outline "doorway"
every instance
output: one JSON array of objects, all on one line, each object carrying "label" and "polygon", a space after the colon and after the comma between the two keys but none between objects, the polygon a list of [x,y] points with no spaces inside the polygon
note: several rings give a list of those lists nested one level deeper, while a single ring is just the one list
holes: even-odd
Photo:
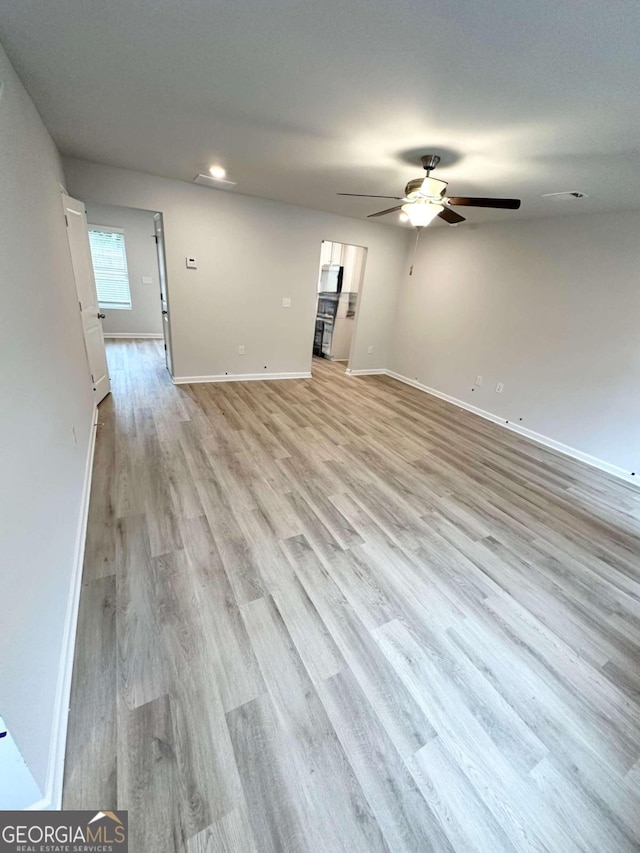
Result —
[{"label": "doorway", "polygon": [[147,348],[148,353],[156,353],[163,366],[172,374],[171,341],[168,318],[169,305],[164,242],[164,226],[162,213],[147,209],[105,204],[88,200],[86,206],[94,273],[100,311],[103,315],[102,326],[110,360],[116,359],[120,366],[127,364],[127,359],[116,356],[132,350],[123,341],[155,340],[163,342]]},{"label": "doorway", "polygon": [[320,258],[317,282],[317,298],[313,345],[313,363],[319,366],[319,359],[331,362],[343,362],[347,368],[351,357],[366,261],[367,248],[355,245],[323,240],[321,246]]}]

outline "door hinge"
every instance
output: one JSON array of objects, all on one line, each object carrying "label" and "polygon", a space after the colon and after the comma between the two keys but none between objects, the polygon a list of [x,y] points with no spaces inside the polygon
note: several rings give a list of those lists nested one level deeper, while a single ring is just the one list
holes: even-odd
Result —
[{"label": "door hinge", "polygon": [[158,244],[158,236],[156,235],[154,235],[154,239],[156,244]]},{"label": "door hinge", "polygon": [[65,221],[65,223],[68,228],[68,218],[66,214],[64,215]]},{"label": "door hinge", "polygon": [[78,301],[79,309],[81,313],[82,311],[82,306],[81,301]]},{"label": "door hinge", "polygon": [[167,351],[167,346],[165,342],[164,346],[164,350]]},{"label": "door hinge", "polygon": [[94,383],[94,377],[92,373],[90,374],[91,376],[91,382]]}]

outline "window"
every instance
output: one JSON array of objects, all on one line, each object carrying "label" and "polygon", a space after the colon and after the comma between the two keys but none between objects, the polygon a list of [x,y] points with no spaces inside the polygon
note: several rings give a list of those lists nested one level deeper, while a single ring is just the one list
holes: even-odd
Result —
[{"label": "window", "polygon": [[102,226],[95,226],[89,225],[89,238],[99,306],[108,309],[132,309],[125,247],[124,232],[119,229]]}]

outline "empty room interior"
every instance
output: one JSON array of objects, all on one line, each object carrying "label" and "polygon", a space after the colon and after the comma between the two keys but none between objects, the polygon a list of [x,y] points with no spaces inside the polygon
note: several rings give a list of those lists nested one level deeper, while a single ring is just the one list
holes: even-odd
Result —
[{"label": "empty room interior", "polygon": [[[129,850],[133,853],[629,853],[640,848],[640,7],[635,0],[415,2],[109,0],[4,0],[0,12],[0,403],[0,843],[8,850]],[[38,846],[41,822],[69,825],[78,811],[103,847]]]}]

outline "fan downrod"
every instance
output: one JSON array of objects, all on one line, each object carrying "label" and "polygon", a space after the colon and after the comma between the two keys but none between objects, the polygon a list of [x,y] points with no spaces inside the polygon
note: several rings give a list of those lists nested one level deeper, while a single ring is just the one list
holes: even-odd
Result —
[{"label": "fan downrod", "polygon": [[427,174],[437,166],[441,159],[440,156],[433,154],[428,154],[421,157],[422,166],[426,170]]}]

